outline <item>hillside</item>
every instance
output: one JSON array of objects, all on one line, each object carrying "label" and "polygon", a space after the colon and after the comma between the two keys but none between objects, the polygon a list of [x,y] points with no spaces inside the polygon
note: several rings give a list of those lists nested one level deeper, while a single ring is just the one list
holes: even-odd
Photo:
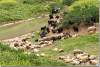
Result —
[{"label": "hillside", "polygon": [[43,14],[50,11],[50,5],[52,1],[49,2],[49,1],[38,0],[40,1],[34,0],[35,1],[31,0],[0,0],[0,26],[2,24],[9,23],[13,21],[15,21],[27,19],[33,17],[37,15],[40,16],[38,15]]},{"label": "hillside", "polygon": [[99,8],[98,4],[99,5],[98,1],[94,0],[47,0],[0,0],[0,65],[3,66],[68,66],[79,65],[85,66],[96,65],[98,64],[99,52],[98,44],[99,40],[99,14],[98,10]]},{"label": "hillside", "polygon": [[[72,52],[72,50],[77,48],[89,53],[90,54],[92,54],[98,56],[98,48],[97,50],[98,46],[98,35],[96,34],[92,35],[80,36],[76,38],[71,38],[60,41],[56,41],[53,45],[48,47],[49,48],[45,47],[46,48],[40,50],[42,51],[38,53],[44,53],[48,56],[42,57],[40,57],[34,56],[34,53],[29,55],[28,54],[24,54],[24,53],[20,51],[16,51],[11,49],[7,46],[0,44],[0,51],[1,49],[0,55],[1,59],[0,60],[0,65],[9,65],[7,66],[11,65],[9,66],[23,65],[21,66],[25,65],[29,66],[30,65],[37,66],[41,65],[42,66],[56,66],[54,65],[59,66],[63,66],[68,65],[70,64],[67,64],[57,59],[58,57],[58,56],[70,53]],[[52,50],[56,47],[57,48],[63,48],[64,50],[64,52],[60,53]]]}]

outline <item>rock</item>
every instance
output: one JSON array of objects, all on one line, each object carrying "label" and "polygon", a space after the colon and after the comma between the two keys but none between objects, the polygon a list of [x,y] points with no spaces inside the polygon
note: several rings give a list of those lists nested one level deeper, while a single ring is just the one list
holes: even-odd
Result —
[{"label": "rock", "polygon": [[90,60],[90,64],[95,65],[99,62],[96,60]]}]

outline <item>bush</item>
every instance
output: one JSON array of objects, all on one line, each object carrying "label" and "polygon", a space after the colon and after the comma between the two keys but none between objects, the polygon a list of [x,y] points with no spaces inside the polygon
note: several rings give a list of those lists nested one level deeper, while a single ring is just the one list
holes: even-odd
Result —
[{"label": "bush", "polygon": [[71,6],[73,2],[77,1],[78,0],[63,0],[63,4],[66,5],[70,6],[70,4]]},{"label": "bush", "polygon": [[96,0],[80,0],[75,2],[70,6],[69,6],[67,11],[65,13],[64,20],[64,24],[65,26],[69,26],[75,24],[81,24],[79,23],[84,22],[84,24],[88,24],[86,25],[94,23],[92,21],[91,23],[91,18],[97,19],[94,21],[97,22],[99,21],[99,2]]}]

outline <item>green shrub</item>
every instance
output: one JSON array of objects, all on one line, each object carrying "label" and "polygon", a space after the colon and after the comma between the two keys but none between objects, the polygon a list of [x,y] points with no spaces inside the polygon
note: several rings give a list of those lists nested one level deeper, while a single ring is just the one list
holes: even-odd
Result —
[{"label": "green shrub", "polygon": [[94,23],[92,22],[91,21],[91,17],[94,17],[94,20],[95,18],[97,23],[99,20],[98,21],[99,17],[99,2],[96,0],[80,0],[75,2],[70,6],[69,6],[67,11],[65,12],[64,21],[64,25],[67,26],[74,24],[80,24],[81,22],[85,22],[83,23],[88,25],[90,23]]},{"label": "green shrub", "polygon": [[66,5],[70,6],[70,4],[71,6],[73,2],[77,1],[78,0],[63,0],[63,4]]}]

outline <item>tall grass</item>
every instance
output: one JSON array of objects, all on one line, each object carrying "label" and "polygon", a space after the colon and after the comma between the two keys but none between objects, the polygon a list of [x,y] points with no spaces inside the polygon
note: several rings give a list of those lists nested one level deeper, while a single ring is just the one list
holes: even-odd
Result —
[{"label": "tall grass", "polygon": [[42,2],[42,3],[35,2],[31,4],[30,3],[26,4],[27,3],[21,3],[20,1],[16,0],[9,0],[7,1],[4,0],[0,1],[0,23],[5,22],[13,21],[17,20],[21,20],[26,19],[32,17],[37,14],[42,13],[48,12],[50,7],[49,8],[49,4],[45,3]]}]

